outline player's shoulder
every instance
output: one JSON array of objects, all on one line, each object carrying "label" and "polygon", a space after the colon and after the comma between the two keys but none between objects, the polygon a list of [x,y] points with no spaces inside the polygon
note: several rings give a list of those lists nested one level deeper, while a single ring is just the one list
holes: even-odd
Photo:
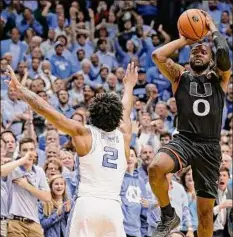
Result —
[{"label": "player's shoulder", "polygon": [[183,70],[180,75],[181,78],[182,76],[185,77],[183,76],[189,77],[191,73],[189,70]]}]

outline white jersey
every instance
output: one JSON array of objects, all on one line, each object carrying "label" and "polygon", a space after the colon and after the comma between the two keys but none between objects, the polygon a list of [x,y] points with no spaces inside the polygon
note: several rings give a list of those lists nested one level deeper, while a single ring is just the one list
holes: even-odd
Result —
[{"label": "white jersey", "polygon": [[127,167],[127,163],[125,153],[125,148],[123,134],[117,129],[111,132],[106,132],[93,126],[86,126],[90,129],[92,136],[92,146],[90,152],[85,156],[79,158],[79,166],[80,182],[78,188],[78,197],[93,197],[111,199],[116,200],[120,200],[120,192],[123,179]]}]

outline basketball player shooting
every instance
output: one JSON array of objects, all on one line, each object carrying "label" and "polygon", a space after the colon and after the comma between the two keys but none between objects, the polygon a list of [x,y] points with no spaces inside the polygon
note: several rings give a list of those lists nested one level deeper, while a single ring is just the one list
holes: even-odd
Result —
[{"label": "basketball player shooting", "polygon": [[120,201],[120,191],[124,175],[127,167],[127,163],[126,159],[129,155],[132,129],[130,115],[133,102],[133,89],[137,81],[138,75],[137,69],[132,62],[127,68],[126,74],[124,78],[124,92],[122,102],[117,95],[113,93],[104,93],[96,96],[89,107],[91,125],[84,127],[81,123],[67,118],[62,114],[58,112],[45,101],[34,93],[21,85],[17,79],[12,68],[8,66],[9,72],[6,74],[11,78],[9,85],[19,92],[22,99],[31,106],[34,111],[43,116],[58,129],[71,136],[77,152],[79,156],[80,180],[78,188],[78,196],[68,224],[67,237],[95,237],[99,236],[104,237],[122,237],[126,236],[124,231],[123,218]]},{"label": "basketball player shooting", "polygon": [[149,167],[149,181],[154,194],[158,199],[161,209],[161,221],[158,225],[157,230],[153,233],[153,237],[166,237],[170,231],[179,225],[180,220],[170,203],[168,193],[168,182],[165,175],[169,173],[174,173],[189,165],[193,166],[192,167],[197,197],[198,224],[198,237],[212,237],[213,233],[213,212],[214,202],[217,195],[217,182],[219,174],[219,169],[221,157],[221,152],[219,143],[220,139],[221,125],[225,94],[230,76],[230,67],[231,67],[227,42],[218,31],[210,16],[206,15],[206,26],[212,35],[216,51],[216,59],[214,64],[213,56],[210,48],[205,43],[197,43],[191,50],[189,59],[191,71],[186,71],[182,66],[175,63],[170,57],[175,51],[180,49],[187,45],[196,43],[187,39],[182,36],[178,39],[171,42],[155,50],[152,55],[153,60],[163,75],[171,81],[174,95],[176,99],[178,114],[178,124],[177,128],[178,132],[170,142],[159,150]]}]

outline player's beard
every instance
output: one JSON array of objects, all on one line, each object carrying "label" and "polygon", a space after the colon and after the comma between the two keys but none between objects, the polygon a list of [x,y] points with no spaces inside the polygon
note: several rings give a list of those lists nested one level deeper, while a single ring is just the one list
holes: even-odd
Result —
[{"label": "player's beard", "polygon": [[202,64],[195,64],[195,62],[193,61],[191,61],[190,64],[191,69],[195,72],[202,72],[206,70],[209,66],[209,62]]}]

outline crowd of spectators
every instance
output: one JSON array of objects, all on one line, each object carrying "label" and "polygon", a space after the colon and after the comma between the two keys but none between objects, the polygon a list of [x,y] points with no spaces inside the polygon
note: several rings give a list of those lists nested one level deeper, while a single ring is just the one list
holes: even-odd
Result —
[{"label": "crowd of spectators", "polygon": [[[136,237],[151,236],[159,221],[160,211],[158,203],[149,186],[147,168],[160,147],[169,142],[176,130],[177,110],[170,83],[160,72],[151,59],[152,51],[179,36],[175,25],[179,16],[186,9],[199,8],[207,11],[213,18],[221,33],[227,40],[232,58],[233,43],[232,38],[233,31],[232,12],[233,4],[231,0],[212,1],[134,0],[129,1],[71,0],[30,1],[12,0],[2,0],[0,4],[1,13],[0,26],[1,48],[0,52],[1,62],[0,72],[1,86],[1,165],[17,160],[18,167],[1,179],[1,236],[27,236],[64,237],[69,214],[75,199],[75,193],[78,183],[78,158],[70,138],[58,130],[43,117],[35,113],[21,100],[13,88],[9,88],[4,81],[9,79],[5,74],[7,64],[11,65],[17,74],[18,80],[67,117],[85,125],[89,123],[87,107],[97,93],[110,92],[122,95],[124,74],[128,63],[133,61],[138,67],[138,81],[133,92],[135,97],[133,110],[131,115],[133,129],[130,158],[122,186],[121,195],[124,225],[127,236]],[[222,158],[218,188],[219,195],[214,208],[214,236],[233,236],[232,181],[233,81],[232,74],[228,87],[222,122],[221,142]],[[171,203],[181,220],[181,224],[171,236],[196,236],[198,222],[195,191],[191,167],[181,173],[168,176]],[[173,55],[173,59],[189,70],[189,53],[192,46],[186,46]],[[33,165],[24,157],[29,150],[36,153]],[[204,41],[215,51],[211,35],[207,35]],[[52,198],[50,202],[49,194]]]}]

